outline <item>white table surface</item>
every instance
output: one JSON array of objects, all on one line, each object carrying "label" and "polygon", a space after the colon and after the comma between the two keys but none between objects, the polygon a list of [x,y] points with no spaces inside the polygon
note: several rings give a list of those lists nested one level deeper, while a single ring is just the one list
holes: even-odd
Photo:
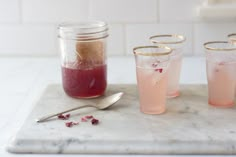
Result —
[{"label": "white table surface", "polygon": [[[33,107],[34,103],[40,95],[46,86],[51,83],[61,83],[60,59],[57,57],[40,58],[26,57],[4,58],[3,56],[0,60],[0,72],[1,70],[0,79],[0,100],[2,108],[0,111],[0,157],[5,157],[16,156],[16,154],[11,154],[5,151],[5,147],[10,138],[15,135],[17,131],[21,126]],[[128,57],[108,57],[108,83],[113,84],[119,83],[130,84],[136,83],[136,79],[134,58],[132,56]],[[184,57],[180,83],[185,84],[206,84],[205,59],[202,57]],[[41,155],[29,154],[28,157],[39,156],[59,156],[57,155]],[[103,155],[86,155],[89,156],[105,156]],[[84,156],[82,155],[73,155],[76,156]],[[72,156],[70,155],[62,155],[65,156]],[[128,156],[127,154],[122,156]],[[17,155],[20,156],[25,156],[23,155]]]}]

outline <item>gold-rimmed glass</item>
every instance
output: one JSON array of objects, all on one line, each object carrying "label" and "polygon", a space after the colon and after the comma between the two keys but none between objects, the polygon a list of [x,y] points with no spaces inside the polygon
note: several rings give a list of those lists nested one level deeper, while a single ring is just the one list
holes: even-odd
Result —
[{"label": "gold-rimmed glass", "polygon": [[204,44],[204,46],[206,54],[206,66],[208,85],[208,103],[211,105],[219,107],[231,107],[234,105],[235,97],[236,75],[235,71],[236,67],[236,45],[231,44],[230,42],[224,41],[212,41]]},{"label": "gold-rimmed glass", "polygon": [[167,97],[169,98],[173,98],[178,96],[180,95],[179,88],[179,83],[181,71],[182,61],[183,49],[186,39],[183,35],[173,34],[166,34],[162,35],[158,35],[152,36],[148,39],[154,44],[157,45],[167,46],[174,50],[173,51],[171,55],[171,62],[169,70],[168,83]]},{"label": "gold-rimmed glass", "polygon": [[139,96],[140,108],[141,112],[148,114],[160,114],[166,111],[166,99],[168,70],[170,61],[170,57],[169,57],[172,51],[170,48],[161,46],[141,46],[133,49],[134,57],[135,55],[136,71],[137,81]]}]

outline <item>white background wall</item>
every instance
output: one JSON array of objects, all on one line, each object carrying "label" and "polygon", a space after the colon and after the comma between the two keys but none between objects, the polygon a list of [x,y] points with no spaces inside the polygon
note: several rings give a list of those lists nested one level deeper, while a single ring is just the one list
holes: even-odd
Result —
[{"label": "white background wall", "polygon": [[197,16],[196,8],[202,5],[204,0],[0,0],[0,55],[5,56],[18,55],[16,56],[26,55],[45,56],[58,55],[57,30],[57,25],[62,22],[68,21],[73,22],[77,22],[87,20],[103,20],[108,22],[110,26],[110,33],[108,51],[108,55],[131,55],[133,46],[148,44],[148,37],[152,35],[159,34],[179,33],[185,35],[187,39],[185,55],[199,55],[203,54],[203,43],[209,40],[226,40],[227,34],[236,32],[236,23],[235,19],[226,21],[219,20],[207,21]]}]

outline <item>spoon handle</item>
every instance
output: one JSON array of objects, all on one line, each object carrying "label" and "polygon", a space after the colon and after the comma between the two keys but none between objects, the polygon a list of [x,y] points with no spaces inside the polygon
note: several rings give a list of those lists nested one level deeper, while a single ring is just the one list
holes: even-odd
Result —
[{"label": "spoon handle", "polygon": [[94,107],[91,105],[82,105],[84,106],[80,106],[73,108],[69,109],[65,111],[53,114],[48,115],[40,118],[36,119],[36,122],[43,122],[53,117],[66,113],[79,109],[87,107]]}]

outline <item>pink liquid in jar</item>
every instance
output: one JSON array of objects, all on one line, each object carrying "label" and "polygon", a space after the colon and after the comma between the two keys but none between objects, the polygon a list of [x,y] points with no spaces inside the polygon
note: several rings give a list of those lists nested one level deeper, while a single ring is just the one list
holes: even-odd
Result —
[{"label": "pink liquid in jar", "polygon": [[103,65],[95,66],[88,68],[82,68],[76,67],[70,66],[72,67],[66,67],[62,66],[62,75],[63,87],[66,94],[72,97],[83,98],[90,98],[99,96],[104,94],[107,84],[107,68],[106,64]]}]

